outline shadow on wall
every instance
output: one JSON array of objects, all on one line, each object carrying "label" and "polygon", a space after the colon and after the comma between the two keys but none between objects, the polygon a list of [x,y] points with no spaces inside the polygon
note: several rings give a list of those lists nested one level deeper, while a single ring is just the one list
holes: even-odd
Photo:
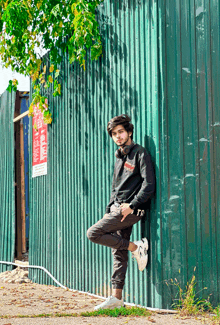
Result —
[{"label": "shadow on wall", "polygon": [[[97,62],[91,62],[89,53],[87,54],[86,63],[86,71],[76,63],[72,65],[68,64],[67,54],[61,65],[61,71],[65,71],[65,65],[67,65],[69,70],[70,83],[63,82],[62,88],[66,87],[70,96],[68,104],[69,108],[70,119],[73,119],[73,110],[79,115],[79,119],[83,118],[80,115],[83,104],[88,118],[94,131],[97,132],[95,128],[95,114],[98,109],[102,110],[103,106],[109,103],[109,107],[112,114],[117,115],[132,109],[134,121],[138,118],[137,113],[140,108],[139,98],[140,94],[135,90],[130,81],[138,72],[131,73],[130,65],[135,63],[136,57],[132,56],[135,49],[135,44],[131,45],[131,40],[128,33],[125,39],[122,24],[128,24],[124,27],[125,31],[127,26],[131,26],[127,29],[132,29],[133,20],[128,23],[129,15],[134,19],[139,9],[148,20],[153,20],[151,9],[153,1],[129,0],[117,2],[110,0],[109,7],[106,11],[107,3],[103,2],[99,7],[97,14],[102,38],[103,50],[103,55],[99,58]],[[53,111],[53,119],[55,123],[57,112]],[[142,36],[143,39],[139,39],[139,42],[146,42],[145,37]],[[100,117],[99,125],[103,128],[103,122]],[[79,140],[79,144],[81,144],[80,129],[78,136]],[[121,68],[126,67],[126,72],[122,73]],[[133,31],[137,33],[136,38],[141,35],[137,31]]]},{"label": "shadow on wall", "polygon": [[[99,58],[97,62],[91,62],[89,53],[87,54],[86,63],[86,72],[76,63],[72,66],[69,65],[69,73],[71,81],[68,86],[68,93],[71,94],[69,103],[70,109],[70,119],[73,118],[73,109],[78,116],[79,120],[82,120],[81,112],[83,108],[93,130],[97,134],[97,111],[103,111],[104,106],[110,115],[119,115],[123,112],[128,112],[132,110],[132,118],[137,121],[140,108],[140,95],[133,85],[131,81],[134,77],[134,74],[138,76],[139,71],[132,73],[130,66],[134,63],[136,59],[133,55],[134,49],[134,45],[131,46],[131,41],[128,33],[126,39],[123,35],[124,31],[122,28],[122,19],[127,24],[125,15],[130,15],[134,18],[136,10],[143,10],[144,14],[150,19],[151,13],[149,2],[132,0],[118,2],[110,1],[108,12],[109,13],[105,15],[107,3],[101,4],[97,13],[103,45],[103,55]],[[103,129],[103,118],[99,116],[99,124],[101,129]],[[78,141],[81,146],[81,131],[79,128],[78,133]],[[106,138],[105,131],[103,131],[104,141]],[[145,40],[138,40],[140,42]]]},{"label": "shadow on wall", "polygon": [[[161,278],[162,268],[160,256],[158,256],[158,252],[160,249],[160,243],[161,239],[159,235],[158,235],[160,227],[160,217],[157,211],[157,204],[158,206],[157,200],[160,200],[156,195],[156,187],[155,189],[155,194],[147,204],[147,208],[145,217],[141,221],[141,238],[147,237],[149,241],[149,262],[148,269],[149,275],[148,290],[148,302],[149,306],[153,305],[153,301],[151,301],[152,294],[151,281],[158,294],[158,295],[162,296],[162,287]],[[155,144],[152,137],[145,135],[144,146],[151,156],[154,169],[155,173],[155,177],[159,175],[159,170],[156,164],[155,158],[156,156],[156,149]],[[156,185],[157,187],[157,178],[156,180]]]}]

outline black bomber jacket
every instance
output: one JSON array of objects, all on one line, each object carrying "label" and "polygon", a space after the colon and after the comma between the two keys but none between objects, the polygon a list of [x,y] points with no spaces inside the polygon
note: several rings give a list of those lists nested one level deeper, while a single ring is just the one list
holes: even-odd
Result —
[{"label": "black bomber jacket", "polygon": [[155,191],[155,177],[154,170],[150,156],[144,147],[140,146],[142,145],[135,144],[131,149],[128,155],[123,156],[123,159],[117,158],[115,164],[110,201],[106,208],[106,213],[110,213],[110,207],[115,201],[121,203],[127,203],[131,204],[130,207],[134,210],[138,209],[145,210],[146,208],[146,203]]}]

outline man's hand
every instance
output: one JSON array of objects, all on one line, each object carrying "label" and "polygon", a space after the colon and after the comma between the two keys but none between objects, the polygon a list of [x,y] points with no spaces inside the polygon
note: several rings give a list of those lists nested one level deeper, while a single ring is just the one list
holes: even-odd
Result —
[{"label": "man's hand", "polygon": [[120,205],[121,211],[122,211],[123,219],[122,217],[121,222],[123,222],[127,215],[132,214],[133,212],[133,210],[129,207],[129,203],[124,203]]}]

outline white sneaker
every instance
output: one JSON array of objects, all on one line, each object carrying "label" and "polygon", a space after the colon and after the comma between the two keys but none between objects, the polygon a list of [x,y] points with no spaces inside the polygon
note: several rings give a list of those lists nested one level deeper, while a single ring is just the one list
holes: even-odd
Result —
[{"label": "white sneaker", "polygon": [[107,298],[104,302],[99,305],[95,306],[94,310],[105,309],[110,309],[119,308],[123,306],[124,306],[124,302],[123,299],[120,300],[113,296],[111,296]]},{"label": "white sneaker", "polygon": [[144,270],[148,262],[148,252],[147,254],[148,248],[148,240],[145,238],[144,238],[139,241],[135,241],[134,243],[139,247],[134,251],[132,253],[132,257],[134,257],[137,261],[139,270],[142,271]]}]

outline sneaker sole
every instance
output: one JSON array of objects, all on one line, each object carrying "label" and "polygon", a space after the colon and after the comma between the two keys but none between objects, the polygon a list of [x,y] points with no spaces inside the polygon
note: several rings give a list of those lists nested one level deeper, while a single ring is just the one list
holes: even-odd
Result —
[{"label": "sneaker sole", "polygon": [[96,306],[94,309],[95,311],[107,309],[113,309],[117,308],[120,309],[121,307],[125,307],[125,305],[121,305],[123,306],[109,306],[96,308]]}]

